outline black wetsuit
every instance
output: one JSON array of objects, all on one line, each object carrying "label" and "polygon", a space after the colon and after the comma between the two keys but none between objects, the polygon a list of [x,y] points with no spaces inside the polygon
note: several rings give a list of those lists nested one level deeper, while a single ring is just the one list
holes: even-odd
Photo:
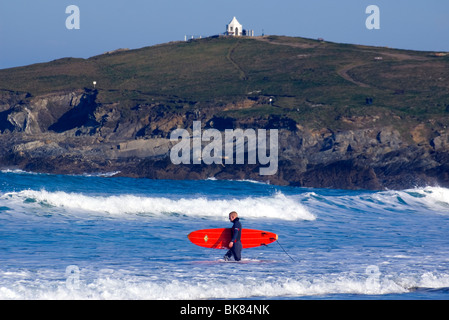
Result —
[{"label": "black wetsuit", "polygon": [[225,255],[225,259],[228,260],[232,256],[233,256],[235,261],[240,261],[241,259],[241,253],[242,249],[241,236],[242,226],[239,220],[239,218],[235,218],[233,222],[233,225],[231,229],[232,231],[232,238],[233,246]]}]

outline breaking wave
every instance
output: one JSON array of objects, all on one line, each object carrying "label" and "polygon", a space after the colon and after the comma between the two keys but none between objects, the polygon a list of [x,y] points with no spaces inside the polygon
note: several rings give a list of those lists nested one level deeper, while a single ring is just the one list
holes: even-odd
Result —
[{"label": "breaking wave", "polygon": [[315,220],[320,213],[334,211],[341,212],[355,210],[361,212],[379,212],[392,211],[423,212],[428,211],[445,215],[449,214],[449,189],[438,187],[428,187],[397,191],[366,192],[346,192],[334,194],[323,191],[310,191],[297,194],[286,194],[279,191],[269,196],[250,196],[239,198],[212,199],[205,196],[176,198],[148,195],[141,196],[130,194],[109,195],[105,196],[57,191],[52,192],[44,190],[25,190],[17,192],[9,192],[0,196],[0,205],[6,207],[13,207],[34,206],[60,209],[66,213],[81,213],[105,215],[112,217],[125,217],[135,215],[169,216],[176,215],[221,219],[226,218],[229,212],[234,210],[241,213],[246,218],[263,218],[287,220],[291,221],[300,220]]},{"label": "breaking wave", "polygon": [[149,276],[135,275],[123,270],[101,270],[96,274],[85,274],[86,270],[80,269],[81,277],[75,282],[71,282],[64,278],[64,274],[57,274],[53,271],[49,271],[47,276],[43,270],[40,274],[48,279],[36,279],[27,271],[15,272],[0,272],[0,278],[6,281],[0,289],[0,299],[24,299],[55,300],[74,299],[117,300],[131,299],[172,300],[227,299],[263,297],[275,298],[306,297],[323,297],[335,295],[375,296],[393,294],[404,294],[422,291],[440,291],[445,292],[449,286],[449,275],[429,273],[404,276],[394,275],[373,280],[363,274],[334,274],[311,277],[286,278],[281,276],[264,279],[246,279],[238,282],[212,277],[206,279],[194,277],[190,279],[184,278],[170,279],[160,279],[157,275]]},{"label": "breaking wave", "polygon": [[292,197],[286,196],[279,192],[272,196],[237,198],[223,200],[209,199],[205,197],[173,199],[161,197],[126,195],[102,196],[94,196],[77,193],[57,192],[26,190],[18,192],[5,193],[0,199],[7,200],[9,207],[11,202],[21,205],[37,205],[63,209],[67,211],[94,213],[113,216],[122,216],[140,214],[149,214],[158,216],[169,215],[182,215],[194,217],[220,218],[226,218],[229,212],[234,210],[243,214],[245,218],[269,218],[287,220],[314,220],[315,216],[308,211],[300,202]]},{"label": "breaking wave", "polygon": [[317,192],[313,191],[309,192],[304,195],[304,203],[308,208],[312,207],[319,212],[327,212],[330,210],[354,210],[358,212],[369,212],[373,213],[378,212],[396,212],[400,211],[415,212],[430,212],[443,214],[449,214],[449,189],[440,187],[427,187],[404,190],[395,190],[372,192],[365,191],[357,192],[341,192],[334,194],[323,194],[323,192]]}]

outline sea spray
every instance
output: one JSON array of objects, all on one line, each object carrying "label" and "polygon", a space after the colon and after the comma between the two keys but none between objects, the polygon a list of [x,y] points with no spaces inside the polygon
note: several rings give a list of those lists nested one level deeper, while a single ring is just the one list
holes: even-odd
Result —
[{"label": "sea spray", "polygon": [[13,198],[28,202],[34,205],[43,205],[89,213],[106,214],[117,216],[135,214],[147,214],[161,216],[175,214],[195,217],[226,218],[230,210],[240,211],[245,218],[267,218],[287,220],[314,220],[315,216],[308,211],[302,204],[293,198],[278,192],[272,196],[235,198],[218,200],[205,197],[171,199],[163,197],[149,197],[129,195],[105,196],[93,196],[77,193],[69,193],[61,191],[51,192],[44,190],[26,190],[4,194],[3,198]]}]

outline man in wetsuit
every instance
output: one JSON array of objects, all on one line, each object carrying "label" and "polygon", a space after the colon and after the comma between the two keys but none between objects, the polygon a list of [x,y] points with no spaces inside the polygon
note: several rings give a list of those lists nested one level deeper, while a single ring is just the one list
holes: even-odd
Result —
[{"label": "man in wetsuit", "polygon": [[228,246],[230,248],[224,257],[224,260],[228,261],[232,256],[236,262],[241,260],[241,255],[242,247],[241,238],[242,226],[239,220],[237,212],[234,211],[229,214],[229,219],[233,224],[232,229],[231,227],[232,233],[232,237],[231,241]]}]

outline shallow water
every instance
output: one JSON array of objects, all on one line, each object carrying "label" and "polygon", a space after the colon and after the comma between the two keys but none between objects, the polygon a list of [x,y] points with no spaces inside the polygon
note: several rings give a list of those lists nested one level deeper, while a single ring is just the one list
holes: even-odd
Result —
[{"label": "shallow water", "polygon": [[[329,190],[282,187],[248,181],[171,181],[89,176],[67,176],[35,174],[18,171],[3,171],[0,176],[0,299],[283,299],[449,299],[449,239],[447,235],[449,215],[449,190],[435,187],[381,192]],[[272,231],[279,235],[279,242],[268,246],[243,250],[243,262],[223,262],[224,251],[198,247],[188,241],[187,236],[194,229],[231,227],[226,215],[234,210],[240,214],[243,227]]]}]

